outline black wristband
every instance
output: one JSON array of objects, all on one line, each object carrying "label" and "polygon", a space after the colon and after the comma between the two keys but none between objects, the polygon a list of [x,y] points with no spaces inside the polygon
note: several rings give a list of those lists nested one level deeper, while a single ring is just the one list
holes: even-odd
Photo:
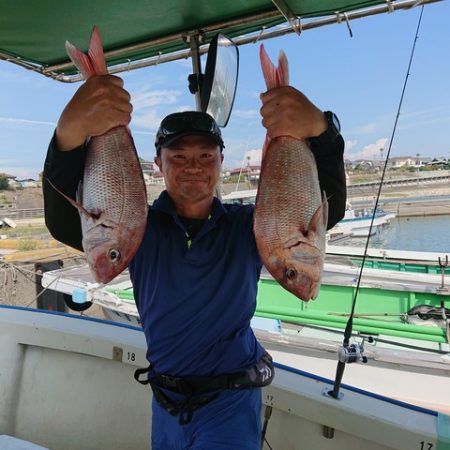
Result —
[{"label": "black wristband", "polygon": [[312,148],[316,148],[321,146],[328,145],[332,144],[340,134],[340,123],[338,118],[333,112],[329,111],[325,111],[324,113],[328,126],[324,132],[318,136],[309,138],[309,141]]}]

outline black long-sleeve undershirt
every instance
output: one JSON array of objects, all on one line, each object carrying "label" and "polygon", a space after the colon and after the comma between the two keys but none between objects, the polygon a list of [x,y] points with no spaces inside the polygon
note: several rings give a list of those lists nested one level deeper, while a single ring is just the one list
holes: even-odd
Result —
[{"label": "black long-sleeve undershirt", "polygon": [[[59,151],[56,147],[56,141],[54,136],[49,145],[44,167],[43,189],[44,199],[45,223],[51,234],[55,239],[77,249],[82,250],[82,238],[80,217],[78,211],[58,192],[48,183],[48,179],[60,190],[71,198],[75,198],[78,186],[83,177],[87,148],[82,146],[70,151]],[[328,145],[323,145],[319,148],[312,148],[316,161],[321,189],[328,197],[329,208],[327,229],[331,228],[342,219],[345,213],[346,201],[346,185],[343,156],[344,148],[344,141],[340,135],[336,140]]]}]

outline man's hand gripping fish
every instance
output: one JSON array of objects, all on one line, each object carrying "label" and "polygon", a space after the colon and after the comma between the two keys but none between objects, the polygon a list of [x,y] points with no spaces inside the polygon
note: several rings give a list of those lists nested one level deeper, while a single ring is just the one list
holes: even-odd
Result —
[{"label": "man's hand gripping fish", "polygon": [[[325,238],[328,214],[328,203],[324,194],[322,198],[315,159],[306,141],[295,139],[289,136],[283,136],[271,139],[267,135],[263,150],[262,164],[254,215],[254,230],[257,246],[264,265],[274,278],[286,289],[304,301],[315,299],[318,295],[325,254]],[[279,57],[279,65],[276,69],[261,45],[260,56],[263,73],[268,89],[288,85],[288,62],[285,54],[281,51]]]},{"label": "man's hand gripping fish", "polygon": [[[135,254],[143,238],[147,220],[147,200],[145,183],[133,140],[129,128],[119,125],[100,136],[91,137],[86,158],[83,184],[78,187],[77,201],[64,196],[79,210],[83,237],[82,245],[91,270],[97,282],[108,283],[128,266]],[[107,70],[99,30],[94,26],[87,55],[66,41],[66,50],[70,58],[85,79],[98,75],[107,75]]]}]

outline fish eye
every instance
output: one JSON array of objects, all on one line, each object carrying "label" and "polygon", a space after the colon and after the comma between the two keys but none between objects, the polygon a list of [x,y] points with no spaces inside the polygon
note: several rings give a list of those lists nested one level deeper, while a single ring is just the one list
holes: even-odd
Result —
[{"label": "fish eye", "polygon": [[285,271],[285,275],[288,280],[293,280],[297,277],[298,273],[296,269],[294,268],[287,268]]},{"label": "fish eye", "polygon": [[108,251],[108,255],[110,259],[112,262],[116,262],[120,257],[120,252],[117,250],[113,248]]}]

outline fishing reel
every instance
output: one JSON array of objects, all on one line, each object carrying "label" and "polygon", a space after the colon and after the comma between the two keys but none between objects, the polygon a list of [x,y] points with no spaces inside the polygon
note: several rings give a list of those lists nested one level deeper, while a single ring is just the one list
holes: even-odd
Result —
[{"label": "fishing reel", "polygon": [[372,343],[374,340],[372,336],[367,337],[363,337],[362,343],[356,343],[345,346],[341,346],[338,351],[338,360],[342,363],[353,363],[357,362],[368,363],[368,358],[364,354],[364,345],[366,338],[369,343]]}]

